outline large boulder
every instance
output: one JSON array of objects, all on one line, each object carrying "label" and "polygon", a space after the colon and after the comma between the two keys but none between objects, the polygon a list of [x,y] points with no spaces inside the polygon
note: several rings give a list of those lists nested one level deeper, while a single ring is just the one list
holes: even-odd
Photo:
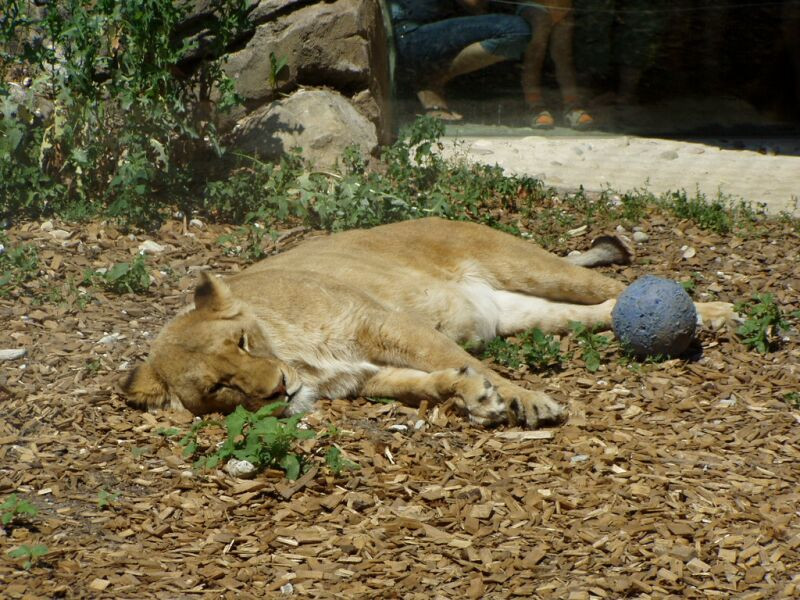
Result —
[{"label": "large boulder", "polygon": [[342,95],[330,90],[303,90],[297,91],[284,99],[271,102],[241,118],[225,139],[226,144],[246,153],[270,160],[277,159],[284,153],[294,148],[303,148],[303,159],[320,168],[331,167],[341,162],[342,151],[349,145],[356,145],[365,157],[377,150],[378,140],[375,126]]}]

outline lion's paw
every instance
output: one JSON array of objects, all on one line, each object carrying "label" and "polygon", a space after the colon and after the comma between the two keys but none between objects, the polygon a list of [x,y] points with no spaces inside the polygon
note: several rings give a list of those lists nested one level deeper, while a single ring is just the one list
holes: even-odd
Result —
[{"label": "lion's paw", "polygon": [[714,331],[720,330],[723,326],[743,322],[742,316],[737,313],[733,304],[726,302],[716,301],[714,302],[705,302],[696,304],[699,324]]},{"label": "lion's paw", "polygon": [[538,391],[522,390],[521,393],[515,395],[507,400],[508,412],[508,419],[511,424],[523,426],[529,428],[535,428],[550,424],[558,424],[566,419],[566,411],[564,407],[555,401],[546,394]]}]

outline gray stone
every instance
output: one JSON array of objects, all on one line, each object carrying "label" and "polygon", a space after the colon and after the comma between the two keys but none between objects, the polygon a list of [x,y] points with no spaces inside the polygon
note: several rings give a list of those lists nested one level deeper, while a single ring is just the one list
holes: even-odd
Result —
[{"label": "gray stone", "polygon": [[648,241],[650,236],[646,233],[641,231],[635,231],[632,236],[634,241],[638,243],[642,243]]},{"label": "gray stone", "polygon": [[158,254],[163,252],[166,248],[160,244],[154,241],[150,240],[146,240],[140,244],[138,248],[140,253],[145,254]]},{"label": "gray stone", "polygon": [[248,461],[232,458],[225,464],[225,471],[233,477],[245,479],[253,478],[258,473],[255,465]]},{"label": "gray stone", "polygon": [[366,157],[377,149],[378,141],[374,124],[361,114],[342,96],[336,92],[321,90],[300,90],[285,99],[273,102],[243,118],[226,138],[225,143],[245,153],[256,155],[264,159],[275,160],[292,148],[303,148],[303,158],[314,166],[322,168],[332,167],[339,161],[343,150],[349,145],[356,145]]},{"label": "gray stone", "polygon": [[23,348],[17,348],[15,349],[0,349],[0,361],[6,361],[17,360],[26,356],[27,354],[27,350]]}]

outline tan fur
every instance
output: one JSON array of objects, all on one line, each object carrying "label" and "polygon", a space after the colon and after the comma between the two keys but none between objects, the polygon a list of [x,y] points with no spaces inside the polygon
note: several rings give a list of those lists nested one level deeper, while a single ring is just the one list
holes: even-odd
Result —
[{"label": "tan fur", "polygon": [[[414,404],[424,400],[434,403],[451,399],[477,424],[517,423],[530,427],[561,420],[564,409],[542,392],[529,390],[501,377],[462,349],[459,342],[486,340],[536,326],[546,331],[562,331],[574,320],[593,325],[608,325],[615,298],[625,287],[622,283],[544,251],[531,243],[480,225],[429,218],[312,239],[284,253],[265,260],[224,281],[205,274],[195,293],[195,307],[168,323],[153,344],[149,359],[130,374],[122,387],[132,403],[146,408],[183,407],[195,414],[232,410],[238,403],[254,409],[277,395],[287,394],[293,411],[309,410],[317,398],[365,395],[391,397]],[[573,262],[624,261],[628,255],[619,243],[605,237],[602,246]],[[730,304],[713,303],[697,306],[702,316],[716,319],[732,314]]]}]

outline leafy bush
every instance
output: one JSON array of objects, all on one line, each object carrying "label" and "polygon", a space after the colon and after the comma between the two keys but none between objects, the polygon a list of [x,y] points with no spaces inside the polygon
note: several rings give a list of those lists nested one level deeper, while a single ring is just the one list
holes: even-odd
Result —
[{"label": "leafy bush", "polygon": [[[191,196],[189,173],[195,160],[219,152],[214,126],[208,117],[212,89],[218,92],[217,108],[223,111],[238,102],[231,81],[224,75],[220,61],[201,59],[199,66],[184,74],[177,65],[196,56],[214,56],[245,29],[248,3],[231,0],[211,0],[217,16],[202,49],[181,36],[179,30],[192,4],[167,0],[67,0],[45,6],[41,17],[32,3],[21,0],[7,0],[0,26],[0,64],[5,71],[16,69],[31,75],[28,89],[0,84],[0,213],[33,216],[81,203],[104,208],[109,214],[129,222],[152,225],[168,203],[186,204]],[[52,104],[46,116],[36,107],[43,97]]]},{"label": "leafy bush", "polygon": [[[300,474],[302,465],[301,458],[291,450],[295,441],[315,438],[315,433],[311,430],[298,428],[302,413],[284,418],[274,417],[273,413],[282,409],[287,405],[281,402],[269,403],[254,413],[240,406],[226,417],[224,425],[227,433],[226,439],[216,450],[201,457],[194,463],[197,468],[213,468],[231,458],[248,461],[258,469],[269,468],[282,468],[289,479],[296,479]],[[195,423],[191,431],[181,440],[186,457],[195,454],[198,448],[197,434],[200,430],[219,423],[203,420]]]},{"label": "leafy bush", "polygon": [[22,545],[15,549],[10,551],[7,553],[10,558],[15,559],[24,558],[23,568],[27,570],[36,564],[41,557],[46,555],[49,551],[48,547],[45,545],[38,544],[33,546],[26,545]]},{"label": "leafy bush", "polygon": [[85,278],[85,283],[99,283],[107,290],[117,294],[134,293],[143,293],[147,291],[151,281],[144,256],[140,254],[130,263],[124,262],[115,264],[105,272],[88,273]]},{"label": "leafy bush", "polygon": [[611,343],[611,339],[607,336],[596,334],[593,330],[578,322],[572,322],[570,325],[572,332],[581,350],[580,357],[584,362],[587,370],[591,372],[595,372],[600,369],[601,361],[601,352],[607,348]]}]

